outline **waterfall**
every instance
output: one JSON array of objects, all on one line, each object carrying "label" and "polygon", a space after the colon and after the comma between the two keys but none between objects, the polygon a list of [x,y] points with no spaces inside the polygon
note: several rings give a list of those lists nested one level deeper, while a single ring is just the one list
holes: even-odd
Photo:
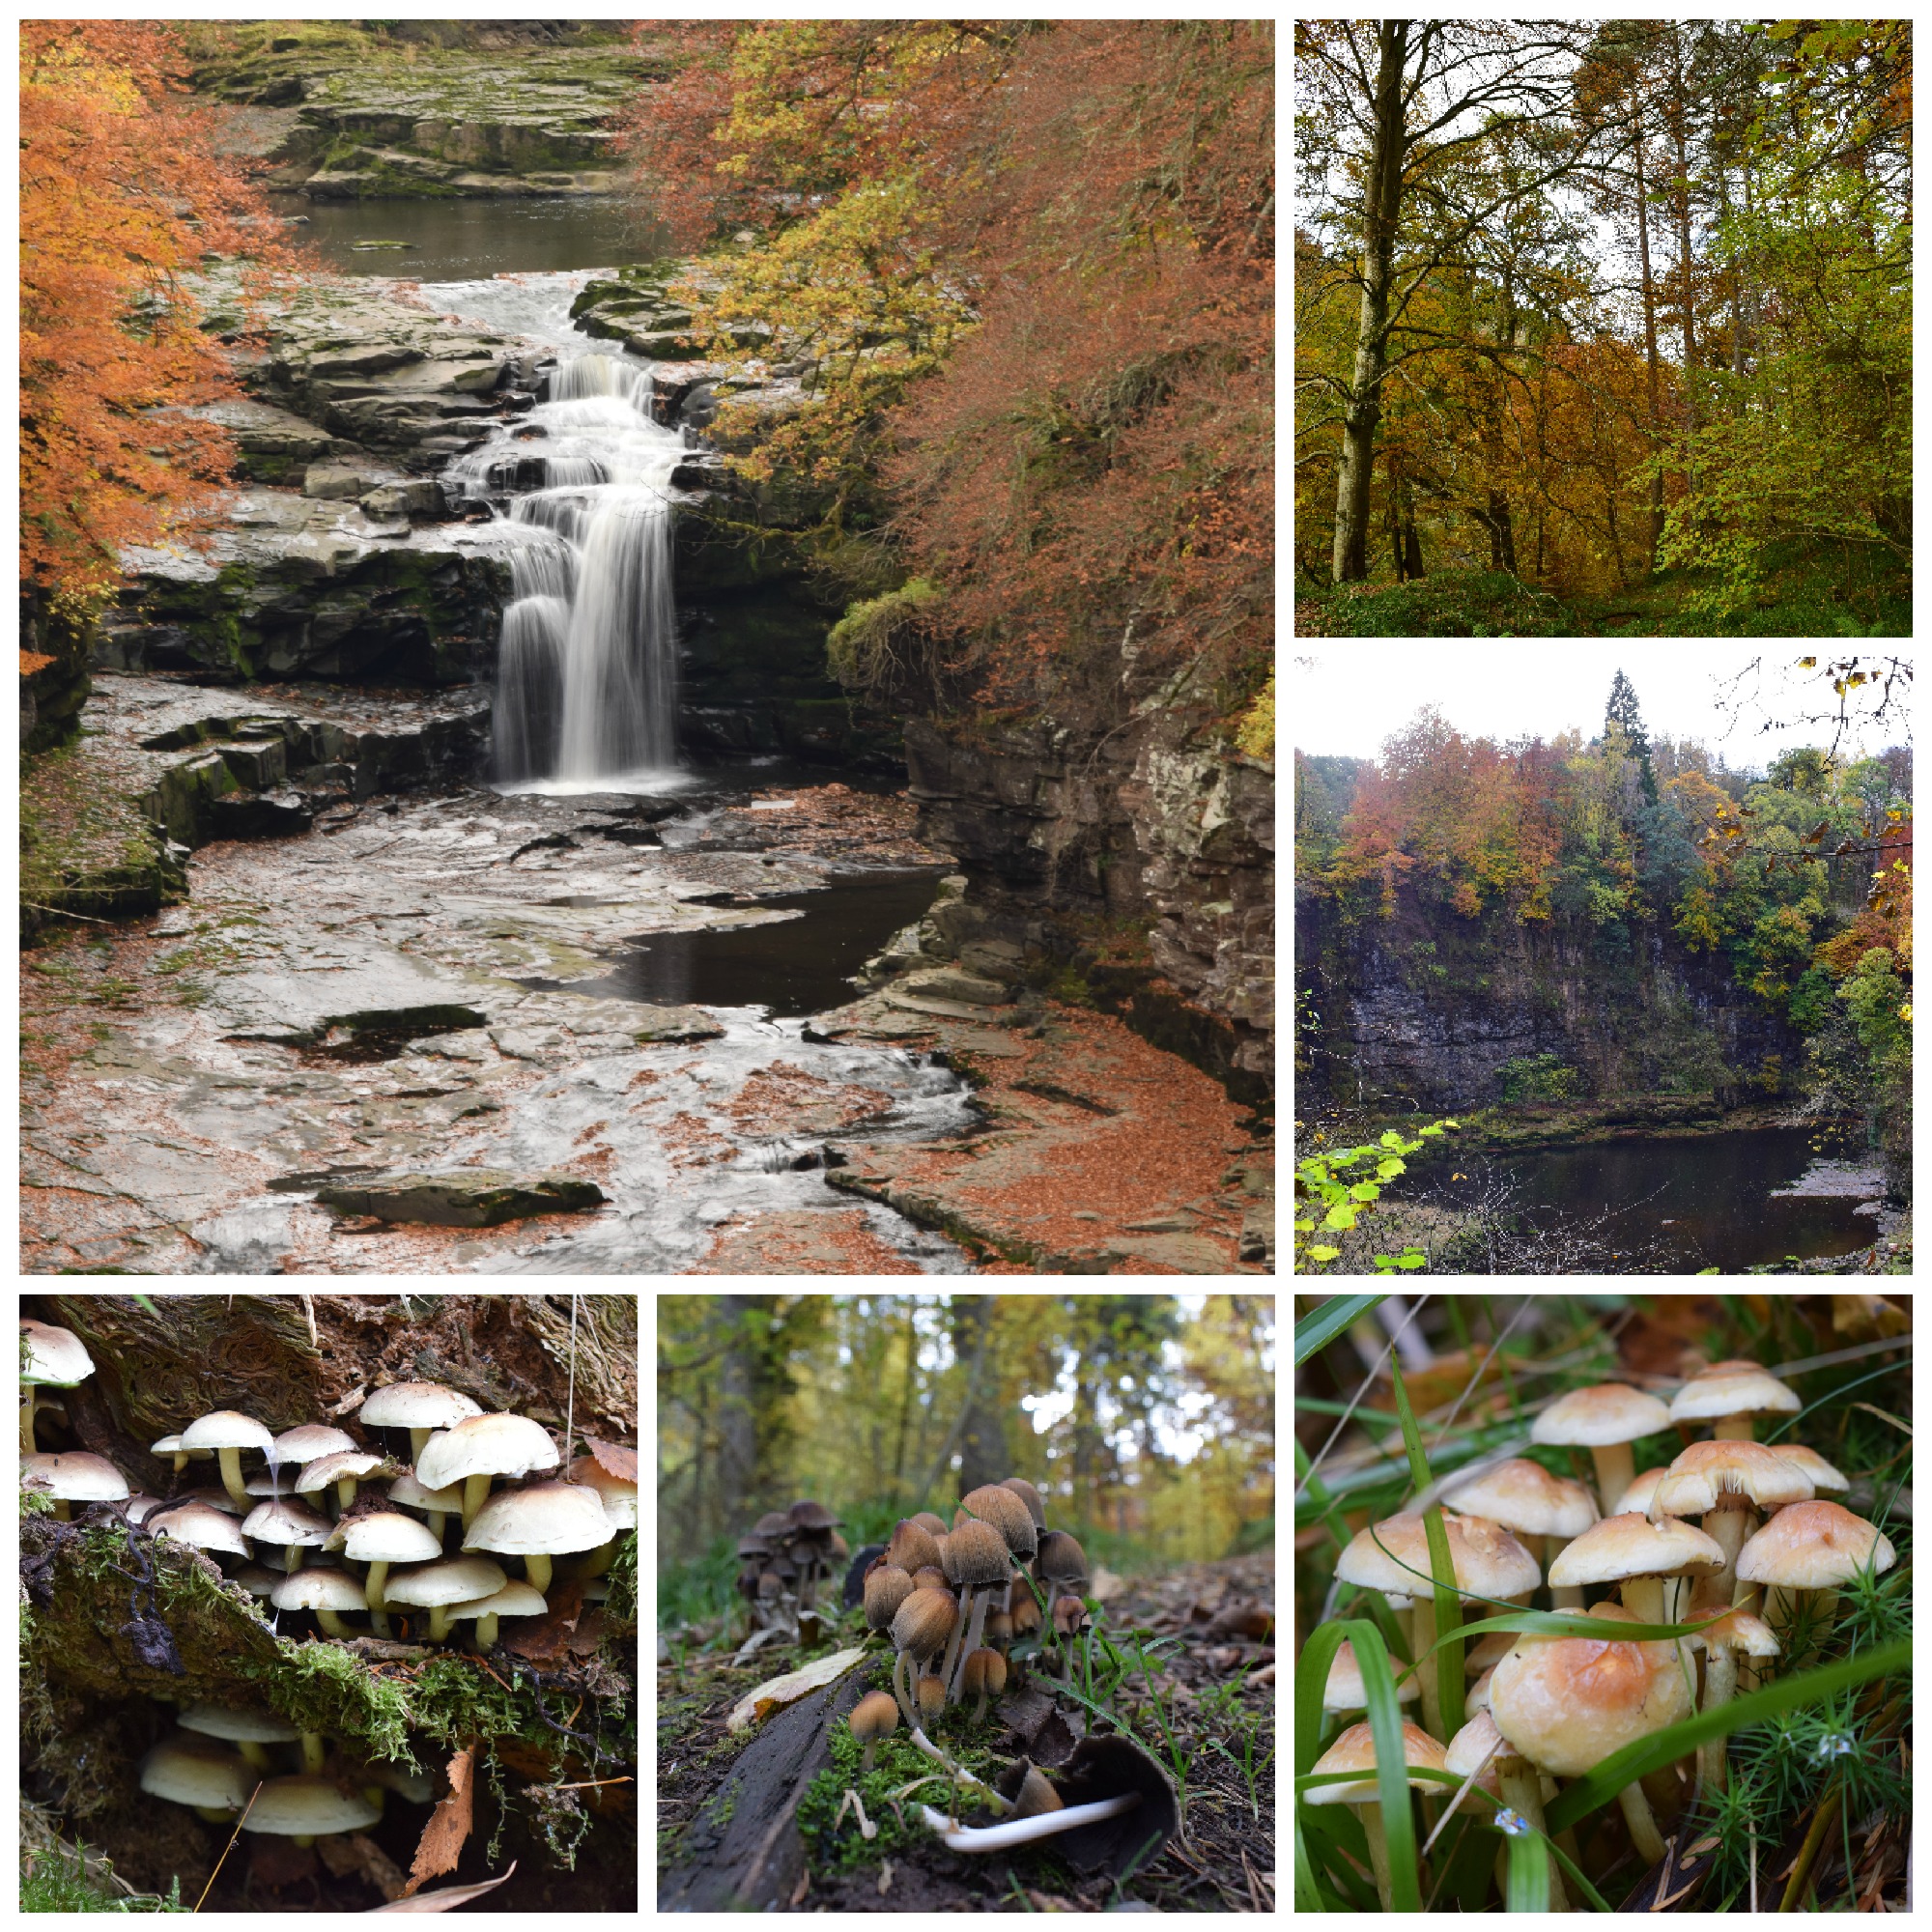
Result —
[{"label": "waterfall", "polygon": [[507,534],[512,535],[512,599],[501,623],[493,739],[494,778],[505,788],[569,791],[624,788],[675,771],[676,649],[671,550],[670,477],[683,453],[680,437],[651,420],[649,368],[600,353],[558,362],[538,406],[452,465],[446,478],[469,500],[507,500]]}]

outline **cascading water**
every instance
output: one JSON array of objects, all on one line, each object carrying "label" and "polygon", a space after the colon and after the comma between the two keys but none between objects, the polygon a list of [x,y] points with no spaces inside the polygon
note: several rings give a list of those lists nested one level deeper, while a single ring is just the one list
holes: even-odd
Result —
[{"label": "cascading water", "polygon": [[[604,353],[577,353],[583,341],[547,313],[535,328],[520,315],[523,331],[548,336],[563,356],[549,373],[544,397],[530,412],[451,465],[445,478],[465,498],[507,505],[503,534],[511,538],[512,595],[500,635],[493,751],[494,778],[501,789],[561,792],[659,787],[675,771],[676,645],[672,586],[670,477],[684,452],[680,436],[651,419],[649,366]],[[483,284],[437,291],[471,315],[504,306],[497,288]]]}]

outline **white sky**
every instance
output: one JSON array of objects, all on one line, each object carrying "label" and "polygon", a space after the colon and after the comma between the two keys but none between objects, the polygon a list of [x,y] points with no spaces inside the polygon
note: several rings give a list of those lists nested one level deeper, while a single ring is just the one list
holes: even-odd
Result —
[{"label": "white sky", "polygon": [[[1599,732],[1614,671],[1623,668],[1635,688],[1643,720],[1652,737],[1696,738],[1735,769],[1761,768],[1790,746],[1830,744],[1830,724],[1761,731],[1766,715],[1780,721],[1831,710],[1836,702],[1821,674],[1823,664],[1860,654],[1855,646],[1756,645],[1649,639],[1607,643],[1394,641],[1293,648],[1287,681],[1289,736],[1303,753],[1377,757],[1382,742],[1433,702],[1463,734],[1504,740],[1577,728],[1587,737]],[[1757,660],[1759,704],[1747,703],[1734,724],[1720,705],[1720,685]],[[1848,735],[1840,753],[1861,756],[1909,740],[1909,718],[1883,728]],[[1795,660],[1815,650],[1821,672],[1798,672]]]}]

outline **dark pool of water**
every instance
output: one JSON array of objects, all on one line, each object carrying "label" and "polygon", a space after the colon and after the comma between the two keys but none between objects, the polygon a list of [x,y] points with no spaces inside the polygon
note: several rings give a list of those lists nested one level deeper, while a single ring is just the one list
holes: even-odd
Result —
[{"label": "dark pool of water", "polygon": [[822,890],[759,898],[761,909],[796,909],[802,917],[724,929],[640,935],[618,955],[612,975],[595,980],[525,982],[658,1005],[762,1006],[776,1018],[808,1015],[844,1004],[857,995],[849,980],[898,929],[918,920],[931,907],[941,871],[869,871],[836,876]]},{"label": "dark pool of water", "polygon": [[[1773,1198],[1773,1191],[1795,1180],[1814,1158],[1810,1135],[1804,1128],[1736,1131],[1690,1139],[1627,1140],[1494,1157],[1487,1165],[1515,1184],[1516,1199],[1544,1224],[1601,1222],[1600,1233],[1634,1249],[1651,1245],[1688,1273],[1715,1265],[1728,1272],[1791,1257],[1808,1259],[1845,1254],[1870,1243],[1877,1232],[1875,1216],[1855,1214],[1856,1201],[1846,1198]],[[1453,1184],[1440,1170],[1426,1191],[1436,1200],[1453,1201],[1469,1193],[1470,1183]],[[1475,1173],[1473,1166],[1458,1159],[1454,1171]]]},{"label": "dark pool of water", "polygon": [[[593,269],[650,259],[665,252],[667,239],[661,228],[623,198],[602,196],[561,200],[379,199],[346,203],[312,202],[298,197],[279,198],[278,213],[308,217],[292,231],[338,272],[434,281],[483,279],[503,270],[529,273]],[[367,241],[403,242],[405,248],[358,251],[352,244]]]}]

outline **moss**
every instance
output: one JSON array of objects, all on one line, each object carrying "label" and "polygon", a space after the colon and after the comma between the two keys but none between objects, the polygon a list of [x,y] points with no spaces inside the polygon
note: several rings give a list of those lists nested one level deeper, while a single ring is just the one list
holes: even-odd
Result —
[{"label": "moss", "polygon": [[634,1530],[617,1541],[608,1572],[609,1597],[605,1607],[607,1622],[613,1625],[629,1624],[635,1632],[638,1612],[638,1577],[639,1545],[638,1532]]},{"label": "moss", "polygon": [[43,1850],[28,1851],[23,1858],[19,1908],[22,1913],[188,1913],[193,1909],[182,1900],[179,1876],[172,1880],[168,1896],[133,1895],[114,1889],[109,1863],[84,1847],[54,1843]]}]

